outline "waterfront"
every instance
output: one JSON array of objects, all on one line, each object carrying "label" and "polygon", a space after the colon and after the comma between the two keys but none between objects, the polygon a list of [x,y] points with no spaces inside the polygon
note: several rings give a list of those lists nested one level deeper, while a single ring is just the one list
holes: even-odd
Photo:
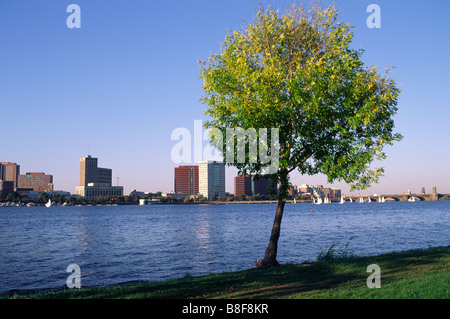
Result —
[{"label": "waterfront", "polygon": [[[262,258],[268,241],[276,204],[236,204],[232,205],[176,205],[89,207],[1,207],[0,212],[0,293],[31,290],[64,289],[69,273],[65,272],[68,265],[75,263],[81,267],[82,287],[95,287],[140,281],[155,281],[180,277],[187,274],[195,275],[252,268],[256,259]],[[359,256],[380,254],[387,252],[450,245],[450,201],[431,202],[353,203],[320,205],[304,204],[287,204],[283,220],[278,259],[282,263],[299,263],[313,260],[332,245],[342,249],[348,242],[348,252]]]}]

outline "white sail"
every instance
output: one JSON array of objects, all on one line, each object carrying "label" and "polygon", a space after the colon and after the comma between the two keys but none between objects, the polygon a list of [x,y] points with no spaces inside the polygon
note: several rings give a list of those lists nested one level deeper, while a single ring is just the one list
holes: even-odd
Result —
[{"label": "white sail", "polygon": [[371,203],[371,199],[372,198],[368,197],[368,203]]},{"label": "white sail", "polygon": [[384,203],[385,202],[385,198],[383,196],[382,198],[382,202]]},{"label": "white sail", "polygon": [[322,204],[323,202],[321,197],[318,197],[316,204]]},{"label": "white sail", "polygon": [[343,204],[345,202],[343,197],[341,197],[340,204]]},{"label": "white sail", "polygon": [[293,203],[296,204],[296,199],[294,197]]},{"label": "white sail", "polygon": [[360,197],[359,203],[363,203],[364,201],[362,197]]},{"label": "white sail", "polygon": [[52,206],[52,203],[50,198],[47,203],[46,202],[45,206],[48,207]]},{"label": "white sail", "polygon": [[351,197],[350,199],[350,203],[354,202],[353,201]]}]

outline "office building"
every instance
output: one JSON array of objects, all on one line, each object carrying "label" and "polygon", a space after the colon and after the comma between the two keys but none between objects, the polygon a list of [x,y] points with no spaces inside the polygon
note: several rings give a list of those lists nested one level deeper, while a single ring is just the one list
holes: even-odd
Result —
[{"label": "office building", "polygon": [[20,166],[15,163],[7,162],[0,162],[0,180],[5,181],[12,181],[14,184],[14,189],[18,187],[17,186],[18,177],[20,173]]},{"label": "office building", "polygon": [[80,182],[79,186],[88,186],[88,184],[93,183],[97,183],[98,181],[97,177],[98,175],[98,159],[94,158],[89,155],[85,157],[80,159]]},{"label": "office building", "polygon": [[24,189],[29,189],[35,191],[44,192],[49,191],[53,191],[53,175],[47,175],[44,173],[39,172],[37,173],[28,173],[28,172],[24,175],[18,175],[18,179],[17,188]]},{"label": "office building", "polygon": [[315,197],[328,198],[340,198],[341,196],[341,190],[336,188],[326,188],[321,185],[314,186],[312,185],[302,184],[298,189],[298,193],[301,194],[308,194]]},{"label": "office building", "polygon": [[336,188],[327,188],[322,186],[324,185],[317,185],[317,189],[321,190],[318,192],[320,193],[326,198],[340,198],[341,196],[341,190]]},{"label": "office building", "polygon": [[174,169],[174,193],[180,193],[192,195],[197,195],[199,192],[199,166],[179,166]]},{"label": "office building", "polygon": [[239,175],[234,177],[234,196],[246,195],[250,196],[253,195],[252,192],[252,183],[251,178],[249,175],[243,176],[244,175]]},{"label": "office building", "polygon": [[269,179],[263,176],[258,177],[254,175],[239,175],[234,178],[234,196],[245,195],[249,196],[258,194],[263,195],[268,195],[276,191],[277,188],[275,183],[274,183]]},{"label": "office building", "polygon": [[98,167],[98,159],[89,155],[80,159],[80,186],[76,186],[76,194],[80,196],[88,199],[107,196],[123,196],[123,186],[112,186],[112,170],[107,168],[102,168]]},{"label": "office building", "polygon": [[210,198],[220,196],[225,196],[225,167],[224,163],[215,161],[203,161],[199,163],[199,194],[207,198]]},{"label": "office building", "polygon": [[0,195],[5,196],[6,196],[9,194],[14,193],[14,182],[10,181],[4,181],[0,180]]},{"label": "office building", "polygon": [[288,190],[288,195],[294,197],[300,194],[297,185],[295,185],[291,186]]}]

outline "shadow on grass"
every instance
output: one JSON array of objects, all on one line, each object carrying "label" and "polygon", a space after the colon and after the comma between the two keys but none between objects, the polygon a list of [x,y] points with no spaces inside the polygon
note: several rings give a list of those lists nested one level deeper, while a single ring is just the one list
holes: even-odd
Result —
[{"label": "shadow on grass", "polygon": [[166,299],[209,298],[281,298],[296,293],[319,289],[327,289],[356,278],[354,273],[338,274],[333,272],[332,266],[324,263],[312,263],[314,264],[290,265],[282,265],[277,267],[261,269],[255,268],[238,272],[214,274],[206,276],[196,277],[187,276],[178,279],[157,283],[142,283],[137,285],[123,286],[116,286],[101,288],[74,290],[63,292],[53,292],[40,295],[28,296],[34,298],[51,298],[58,299],[81,298],[103,299],[126,298],[136,299],[141,298]]},{"label": "shadow on grass", "polygon": [[445,270],[449,263],[450,246],[423,250],[418,250],[363,257],[342,257],[338,258],[332,254],[319,256],[318,261],[310,264],[290,265],[283,265],[271,268],[254,268],[237,272],[213,274],[205,276],[194,277],[189,275],[178,279],[161,282],[146,283],[91,289],[75,290],[42,294],[13,296],[17,298],[43,298],[66,299],[74,298],[85,299],[113,299],[117,298],[138,299],[144,298],[161,299],[214,298],[260,298],[285,298],[299,294],[313,291],[345,288],[365,285],[368,274],[366,270],[368,265],[377,264],[382,268],[384,284],[398,277],[412,276],[417,271],[430,269]]}]

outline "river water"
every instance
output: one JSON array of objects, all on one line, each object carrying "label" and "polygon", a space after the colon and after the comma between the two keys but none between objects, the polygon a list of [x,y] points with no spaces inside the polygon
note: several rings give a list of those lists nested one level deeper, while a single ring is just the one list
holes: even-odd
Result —
[{"label": "river water", "polygon": [[[270,235],[276,204],[229,204],[225,205],[174,205],[75,207],[0,207],[0,294],[15,292],[57,290],[66,288],[67,267],[72,264],[79,265],[81,272],[81,283],[83,287],[95,287],[143,281],[156,281],[181,277],[187,274],[194,275],[240,270],[254,267],[255,259],[262,259]],[[337,203],[317,205],[300,203],[286,204],[278,250],[278,262],[283,263],[298,263],[315,260],[319,254],[334,245],[337,249],[347,247],[348,253],[358,256],[369,256],[390,252],[450,245],[450,201],[433,202],[347,203],[341,205]]]}]

